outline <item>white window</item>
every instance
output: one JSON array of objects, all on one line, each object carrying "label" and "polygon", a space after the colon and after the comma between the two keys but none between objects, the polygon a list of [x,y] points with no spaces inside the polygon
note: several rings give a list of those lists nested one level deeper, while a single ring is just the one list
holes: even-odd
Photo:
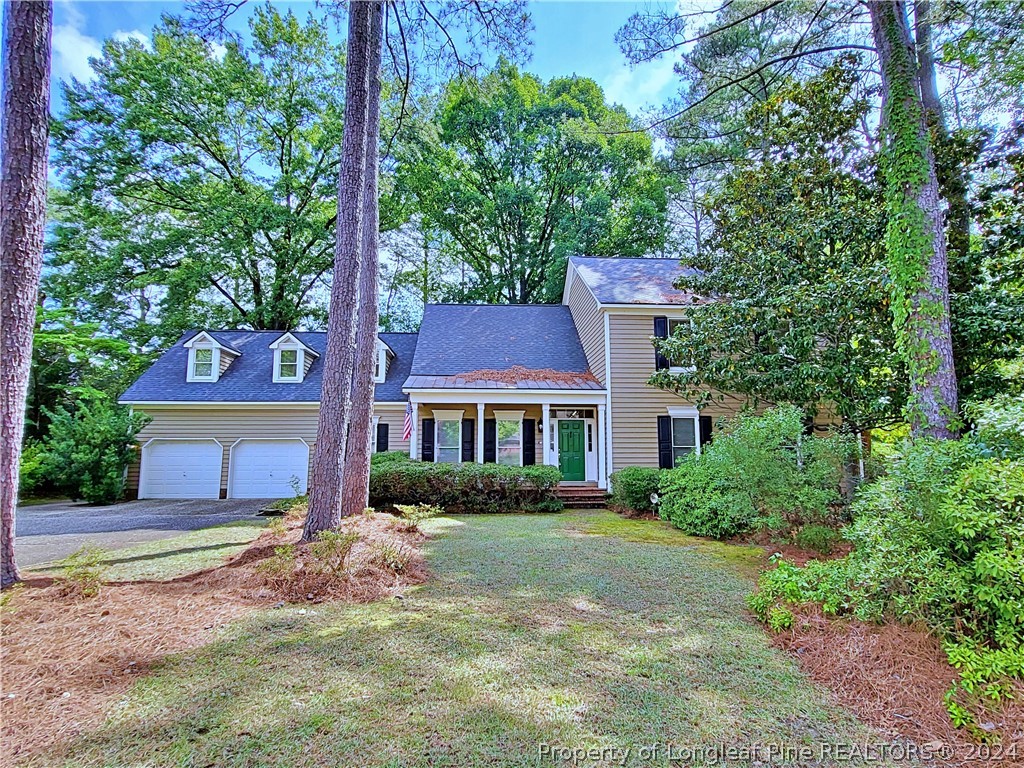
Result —
[{"label": "white window", "polygon": [[677,465],[680,459],[691,453],[700,453],[700,442],[699,411],[692,407],[668,408],[671,419],[672,432],[671,437],[673,466]]},{"label": "white window", "polygon": [[524,411],[495,411],[496,427],[496,463],[511,466],[523,466],[523,419]]},{"label": "white window", "polygon": [[297,345],[282,345],[275,349],[275,364],[273,382],[292,383],[297,383],[302,381],[305,371],[305,351]]},{"label": "white window", "polygon": [[[670,360],[670,372],[679,373],[684,373],[693,372],[696,368],[692,357],[688,360]],[[667,322],[668,332],[668,338],[673,337],[675,329],[683,324],[692,329],[693,325],[691,318],[669,318]]]},{"label": "white window", "polygon": [[436,419],[436,434],[435,461],[439,463],[461,463],[461,430],[462,424],[461,419]]},{"label": "white window", "polygon": [[385,381],[387,369],[387,347],[378,341],[377,348],[377,353],[374,372],[374,383],[382,383]]},{"label": "white window", "polygon": [[214,348],[202,347],[193,349],[192,374],[192,380],[212,380],[214,373]]}]

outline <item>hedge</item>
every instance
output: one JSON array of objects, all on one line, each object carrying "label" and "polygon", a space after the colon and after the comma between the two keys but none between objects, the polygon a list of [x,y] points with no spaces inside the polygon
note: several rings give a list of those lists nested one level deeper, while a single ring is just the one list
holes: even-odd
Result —
[{"label": "hedge", "polygon": [[659,493],[659,485],[661,480],[662,470],[645,467],[625,467],[611,475],[613,491],[611,502],[614,506],[627,510],[643,513],[655,511],[655,506],[651,499],[652,495]]},{"label": "hedge", "polygon": [[551,466],[508,467],[503,465],[469,463],[457,464],[424,462],[396,459],[372,462],[370,478],[370,504],[375,508],[388,508],[398,504],[428,504],[441,507],[450,513],[539,512],[559,511],[563,505],[554,492],[561,477],[559,470]]}]

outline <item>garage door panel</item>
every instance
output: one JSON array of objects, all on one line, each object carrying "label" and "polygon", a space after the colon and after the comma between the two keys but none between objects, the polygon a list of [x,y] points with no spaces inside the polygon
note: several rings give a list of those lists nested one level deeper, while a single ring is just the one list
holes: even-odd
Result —
[{"label": "garage door panel", "polygon": [[304,494],[307,489],[309,454],[308,446],[300,440],[268,440],[244,439],[234,445],[231,452],[229,496],[233,498],[291,498],[297,493]]},{"label": "garage door panel", "polygon": [[221,469],[223,452],[222,446],[213,440],[167,440],[157,439],[143,447],[142,464],[140,470],[140,498],[220,498]]}]

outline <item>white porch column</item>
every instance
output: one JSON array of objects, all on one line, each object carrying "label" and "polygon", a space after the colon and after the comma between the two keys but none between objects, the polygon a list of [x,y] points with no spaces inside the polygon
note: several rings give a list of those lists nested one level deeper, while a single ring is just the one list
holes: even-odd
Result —
[{"label": "white porch column", "polygon": [[550,441],[549,437],[551,428],[550,419],[550,403],[546,402],[542,404],[542,422],[543,426],[542,433],[542,464],[547,465],[551,465],[550,445]]},{"label": "white porch column", "polygon": [[603,403],[597,406],[597,441],[598,485],[601,488],[607,488],[607,463],[606,459],[607,451],[605,431],[605,413],[606,407]]},{"label": "white porch column", "polygon": [[418,403],[414,401],[411,404],[411,423],[412,427],[410,435],[410,439],[409,452],[410,458],[414,460],[419,458],[417,448],[418,444],[419,428]]},{"label": "white porch column", "polygon": [[482,402],[477,402],[477,408],[476,431],[476,462],[480,464],[484,463],[484,414],[485,404]]}]

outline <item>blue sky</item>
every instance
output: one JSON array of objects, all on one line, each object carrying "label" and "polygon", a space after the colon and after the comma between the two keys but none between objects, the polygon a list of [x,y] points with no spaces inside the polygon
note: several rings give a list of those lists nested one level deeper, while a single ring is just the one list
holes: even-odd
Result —
[{"label": "blue sky", "polygon": [[[544,78],[575,73],[593,78],[604,87],[609,99],[622,104],[635,113],[649,106],[657,106],[673,93],[675,80],[671,61],[661,61],[634,69],[629,67],[614,41],[615,32],[633,12],[646,6],[647,2],[538,2],[530,4],[534,25],[532,59],[526,68]],[[58,0],[55,5],[53,49],[53,81],[73,76],[84,78],[89,76],[88,58],[99,54],[102,41],[112,36],[147,36],[162,13],[182,13],[183,3],[166,0],[131,1],[103,0]],[[315,10],[313,3],[289,2],[288,6],[304,15],[306,9]],[[58,108],[59,88],[54,88],[54,108]]]}]

